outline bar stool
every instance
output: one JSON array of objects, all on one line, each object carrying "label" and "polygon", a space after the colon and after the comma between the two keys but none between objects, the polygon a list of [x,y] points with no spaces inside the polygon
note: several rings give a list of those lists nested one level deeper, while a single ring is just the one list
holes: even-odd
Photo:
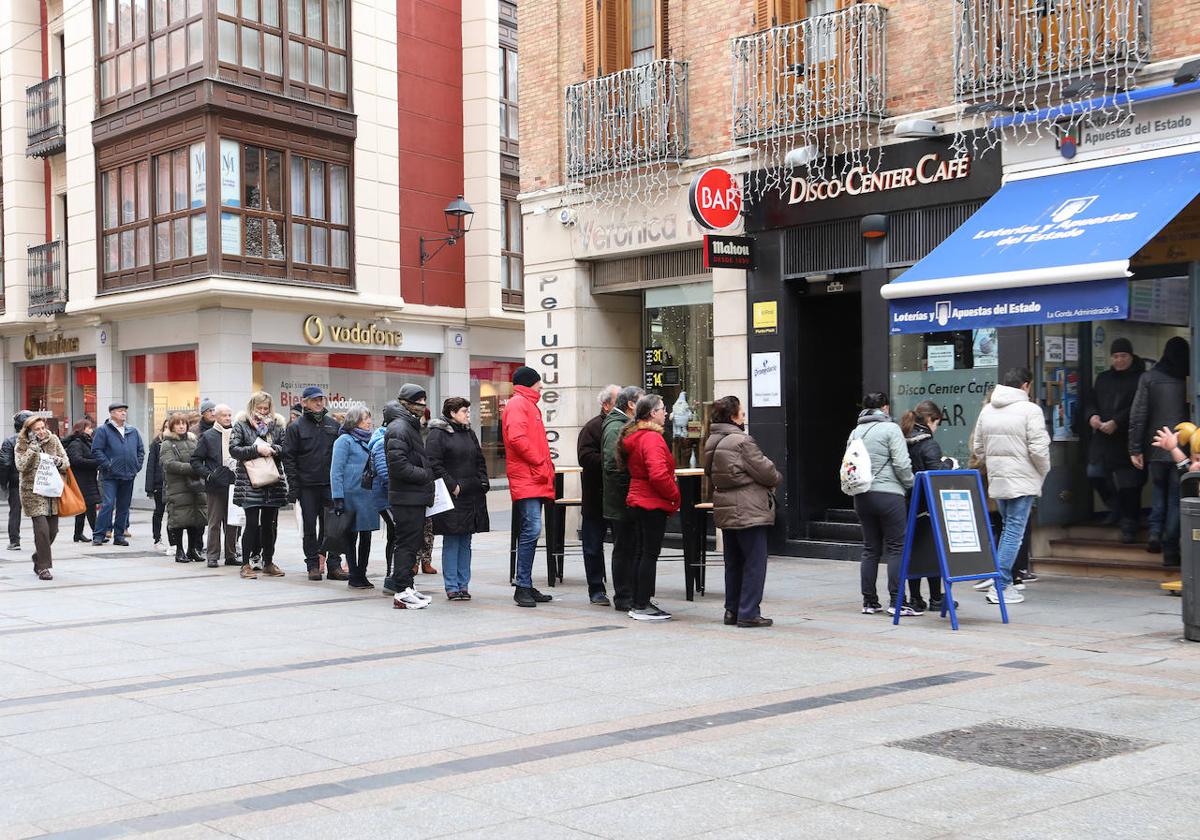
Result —
[{"label": "bar stool", "polygon": [[696,510],[701,512],[705,518],[701,521],[699,545],[699,561],[696,565],[697,569],[695,578],[696,582],[696,590],[699,594],[705,595],[706,567],[710,565],[715,566],[724,566],[724,561],[711,563],[707,562],[708,550],[707,525],[707,517],[713,515],[715,505],[711,502],[703,502],[695,505]]},{"label": "bar stool", "polygon": [[[554,509],[552,514],[555,518],[555,544],[552,549],[553,556],[552,561],[556,569],[558,583],[563,581],[566,551],[566,520],[567,508],[582,507],[582,498],[559,498],[554,501]],[[573,541],[572,553],[578,552],[582,557],[582,542]]]}]

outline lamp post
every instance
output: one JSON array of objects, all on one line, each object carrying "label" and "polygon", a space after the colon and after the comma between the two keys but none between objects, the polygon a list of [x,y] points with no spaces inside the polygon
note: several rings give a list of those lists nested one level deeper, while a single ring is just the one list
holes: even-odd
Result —
[{"label": "lamp post", "polygon": [[[473,210],[460,193],[443,211],[448,236],[440,237],[420,237],[420,265],[422,269],[435,255],[447,245],[453,245],[469,231],[474,214]],[[428,243],[441,243],[431,251],[426,248]]]}]

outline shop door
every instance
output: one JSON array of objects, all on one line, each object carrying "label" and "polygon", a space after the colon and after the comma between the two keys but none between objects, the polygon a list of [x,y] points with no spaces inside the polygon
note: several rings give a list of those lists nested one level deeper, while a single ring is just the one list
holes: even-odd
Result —
[{"label": "shop door", "polygon": [[794,405],[795,422],[791,424],[791,451],[800,454],[799,487],[795,488],[805,520],[820,518],[828,508],[848,508],[851,502],[841,491],[837,476],[839,462],[862,400],[863,339],[862,335],[861,294],[856,291],[828,293],[823,287],[800,297],[798,305],[797,344],[798,398]]},{"label": "shop door", "polygon": [[1051,440],[1051,470],[1046,478],[1038,507],[1038,525],[1067,525],[1088,522],[1092,513],[1092,494],[1087,478],[1087,454],[1080,418],[1090,381],[1087,372],[1090,361],[1090,323],[1069,323],[1038,327],[1038,352],[1034,375],[1034,397],[1045,411]]}]

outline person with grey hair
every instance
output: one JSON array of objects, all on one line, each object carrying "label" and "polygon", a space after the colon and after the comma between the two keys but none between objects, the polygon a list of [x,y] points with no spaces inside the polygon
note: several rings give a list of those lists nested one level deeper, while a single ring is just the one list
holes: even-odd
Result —
[{"label": "person with grey hair", "polygon": [[603,510],[603,460],[601,447],[602,429],[605,418],[615,404],[620,387],[610,383],[600,391],[598,396],[599,412],[581,428],[577,443],[578,464],[582,468],[581,485],[581,535],[585,571],[591,604],[610,607],[604,580],[605,564],[603,551],[604,537],[608,527]]},{"label": "person with grey hair", "polygon": [[639,551],[637,525],[626,502],[630,481],[629,474],[622,460],[617,457],[622,429],[634,418],[636,404],[646,393],[641,387],[627,386],[618,391],[615,404],[605,417],[602,425],[601,444],[603,495],[602,504],[603,517],[609,522],[613,530],[614,542],[611,559],[614,609],[626,613],[632,608],[634,563]]},{"label": "person with grey hair", "polygon": [[224,563],[228,566],[242,566],[237,557],[237,527],[228,524],[229,488],[235,481],[234,464],[229,452],[233,415],[231,406],[219,403],[214,410],[215,425],[201,435],[189,460],[195,472],[204,482],[207,499],[207,532],[205,543],[207,566],[211,568],[219,566],[224,538]]},{"label": "person with grey hair", "polygon": [[366,407],[353,407],[346,413],[339,436],[333,446],[330,473],[330,484],[333,510],[339,515],[351,517],[350,531],[357,535],[348,540],[347,560],[349,575],[348,587],[355,589],[374,589],[367,577],[367,568],[371,545],[371,533],[380,529],[380,519],[376,497],[372,489],[362,487],[362,476],[370,455],[369,445],[373,432],[372,413]]}]

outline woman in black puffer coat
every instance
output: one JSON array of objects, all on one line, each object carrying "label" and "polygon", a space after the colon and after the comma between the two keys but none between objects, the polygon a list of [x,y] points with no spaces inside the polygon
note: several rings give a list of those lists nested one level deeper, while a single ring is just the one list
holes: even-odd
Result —
[{"label": "woman in black puffer coat", "polygon": [[478,439],[470,426],[469,401],[459,396],[445,400],[441,417],[430,420],[426,454],[435,479],[444,480],[454,499],[455,509],[433,516],[433,533],[443,535],[442,572],[448,600],[470,600],[469,589],[473,534],[490,530],[486,496],[489,486],[486,464]]},{"label": "woman in black puffer coat", "polygon": [[[278,511],[287,503],[288,487],[281,459],[282,446],[286,427],[284,418],[274,412],[271,395],[260,391],[252,395],[245,411],[238,414],[230,434],[229,455],[238,462],[232,502],[245,510],[246,520],[242,541],[242,578],[255,578],[259,564],[264,575],[275,577],[283,576],[284,572],[273,562],[277,531]],[[245,465],[247,461],[265,457],[273,458],[280,477],[275,483],[256,488],[252,485]]]},{"label": "woman in black puffer coat", "polygon": [[83,535],[84,522],[94,530],[98,506],[102,500],[97,474],[99,463],[92,455],[91,447],[94,424],[89,420],[81,420],[73,426],[71,435],[62,441],[64,447],[67,453],[71,469],[87,508],[86,512],[75,517],[74,542],[90,542],[92,537]]},{"label": "woman in black puffer coat", "polygon": [[[941,409],[934,401],[926,400],[904,414],[900,421],[901,429],[904,434],[912,463],[912,472],[955,469],[954,461],[943,456],[941,448],[934,436],[942,418]],[[926,609],[940,613],[943,599],[942,582],[939,577],[927,578],[930,595],[928,606],[921,596],[921,578],[913,578],[908,581],[910,596],[910,605],[922,612]]]}]

